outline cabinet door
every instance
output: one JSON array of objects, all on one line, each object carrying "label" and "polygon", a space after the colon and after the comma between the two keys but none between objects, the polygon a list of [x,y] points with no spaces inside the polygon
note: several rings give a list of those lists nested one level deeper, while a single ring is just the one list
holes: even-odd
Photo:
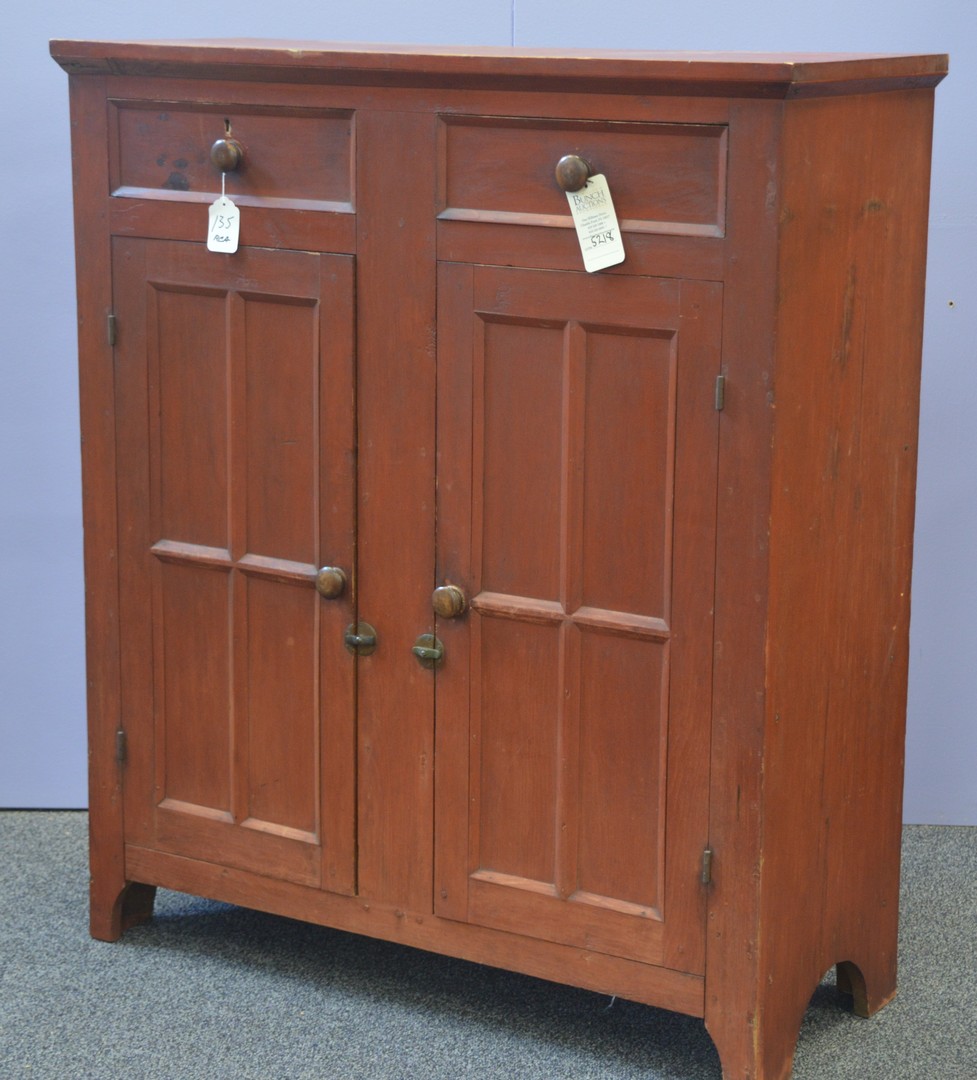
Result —
[{"label": "cabinet door", "polygon": [[705,908],[700,876],[706,842],[718,436],[715,385],[720,369],[721,286],[713,283],[446,264],[439,277],[438,577],[468,594],[468,611],[436,627],[446,655],[436,675],[437,743],[437,912],[443,916],[694,972],[703,971]]},{"label": "cabinet door", "polygon": [[[124,776],[127,843],[342,892],[355,890],[355,659],[344,647],[344,630],[353,621],[354,497],[353,265],[349,257],[247,248],[232,256],[207,252],[202,244],[119,238],[113,248],[116,384],[123,703],[128,759]],[[340,597],[325,600],[315,589],[316,571],[323,564],[341,567],[350,581]]]}]

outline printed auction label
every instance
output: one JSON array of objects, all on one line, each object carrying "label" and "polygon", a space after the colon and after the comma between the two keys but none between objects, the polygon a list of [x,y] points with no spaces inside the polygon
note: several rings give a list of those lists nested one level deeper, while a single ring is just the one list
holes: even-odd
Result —
[{"label": "printed auction label", "polygon": [[624,262],[625,257],[622,237],[606,178],[601,173],[589,177],[584,187],[577,191],[566,193],[581,249],[585,269],[590,273]]}]

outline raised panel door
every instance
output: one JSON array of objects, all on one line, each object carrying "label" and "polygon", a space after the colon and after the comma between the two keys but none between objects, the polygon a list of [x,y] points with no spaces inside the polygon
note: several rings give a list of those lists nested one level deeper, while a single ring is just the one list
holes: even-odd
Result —
[{"label": "raised panel door", "polygon": [[437,769],[437,912],[444,916],[693,972],[703,971],[705,906],[700,876],[707,831],[718,427],[714,385],[720,372],[721,286],[716,283],[444,264],[439,279],[438,581],[459,586],[470,600],[464,615],[437,623],[446,656],[436,675]]},{"label": "raised panel door", "polygon": [[[343,648],[345,626],[354,621],[355,417],[353,362],[352,258],[248,248],[230,257],[180,242],[119,239],[112,250],[118,340],[115,347],[119,487],[123,719],[129,758],[125,775],[126,843],[347,893],[355,891],[355,658]],[[315,590],[316,571],[323,563],[343,568],[350,582],[340,597],[326,600]]]}]

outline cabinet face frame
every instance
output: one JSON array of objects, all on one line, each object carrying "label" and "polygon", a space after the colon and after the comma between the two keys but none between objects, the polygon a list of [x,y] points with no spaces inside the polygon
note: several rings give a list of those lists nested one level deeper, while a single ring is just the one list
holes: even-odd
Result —
[{"label": "cabinet face frame", "polygon": [[[693,66],[654,56],[640,76],[623,54],[609,56],[599,76],[588,58],[520,58],[490,50],[477,60],[448,53],[308,54],[291,70],[263,46],[228,48],[228,67],[196,81],[211,47],[56,43],[53,52],[71,76],[79,293],[91,777],[93,934],[110,939],[151,912],[151,890],[162,884],[508,967],[704,1016],[730,1076],[787,1076],[802,1011],[823,970],[833,962],[865,1015],[881,1007],[894,991],[899,825],[918,371],[933,88],[947,68],[943,57],[768,58],[710,57]],[[361,435],[391,422],[410,506],[432,506],[434,498],[434,291],[428,274],[403,274],[404,266],[480,260],[567,271],[577,265],[562,229],[435,217],[437,118],[447,112],[597,122],[719,124],[728,130],[724,236],[634,235],[623,272],[723,283],[725,406],[719,418],[717,589],[708,801],[712,880],[702,890],[708,910],[704,977],[432,916],[432,679],[401,679],[406,704],[391,709],[389,693],[374,695],[360,736],[361,774],[372,778],[357,807],[373,853],[361,867],[364,904],[258,875],[124,844],[122,785],[119,612],[114,394],[104,319],[111,311],[109,235],[197,241],[197,205],[189,201],[110,196],[108,161],[90,148],[112,144],[105,103],[130,97],[349,111],[356,136],[354,206],[318,212],[254,206],[246,243],[356,256],[360,380],[377,408],[358,416]],[[366,477],[357,508],[376,567],[395,565],[399,547],[434,554],[434,532],[418,513],[399,525],[374,497],[388,480],[381,465]],[[790,553],[811,536],[801,493],[864,547],[898,553],[875,572],[859,555],[845,572],[827,539],[806,548],[806,560],[829,559],[831,595],[823,599]],[[401,651],[435,623],[418,578],[389,569],[360,582],[371,607],[391,601],[404,616],[394,642]],[[896,478],[887,490],[893,514],[864,513],[855,501],[872,490],[846,460]],[[855,373],[874,371],[884,353],[884,369],[870,384],[879,395],[863,413],[836,409]],[[840,766],[819,779],[802,765],[818,730]],[[385,168],[392,147],[405,138],[431,148],[404,173]],[[858,684],[851,700],[836,692],[826,708],[817,687]],[[837,598],[857,586],[856,617],[840,610]],[[376,662],[377,686],[397,686],[399,675]],[[835,426],[796,422],[819,412],[841,418]],[[389,814],[405,798],[419,827]],[[421,209],[399,221],[394,209],[400,196]],[[851,762],[869,755],[871,777],[860,779]],[[404,360],[389,381],[384,366],[400,349]],[[879,640],[877,610],[895,633]],[[799,711],[795,687],[815,686]],[[896,256],[897,273],[871,273]],[[517,81],[500,96],[504,67]],[[860,665],[871,672],[871,686],[854,678]],[[855,445],[863,452],[850,460],[836,450]],[[873,151],[855,156],[868,131]],[[805,596],[805,611],[789,604],[790,595]],[[868,703],[862,715],[845,701]]]}]

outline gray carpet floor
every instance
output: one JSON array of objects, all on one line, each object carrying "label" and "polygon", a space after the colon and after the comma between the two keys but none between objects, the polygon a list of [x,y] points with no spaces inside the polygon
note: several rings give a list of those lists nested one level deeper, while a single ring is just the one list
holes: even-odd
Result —
[{"label": "gray carpet floor", "polygon": [[[701,1021],[558,985],[161,890],[154,920],[111,945],[87,937],[86,816],[80,812],[0,812],[0,1080],[306,1080],[479,1080],[544,1078],[551,1080],[719,1080],[719,1061]],[[977,828],[908,827],[905,831],[899,997],[871,1021],[842,1010],[830,985],[819,987],[806,1016],[795,1061],[794,1080],[975,1080],[977,1076]]]}]

